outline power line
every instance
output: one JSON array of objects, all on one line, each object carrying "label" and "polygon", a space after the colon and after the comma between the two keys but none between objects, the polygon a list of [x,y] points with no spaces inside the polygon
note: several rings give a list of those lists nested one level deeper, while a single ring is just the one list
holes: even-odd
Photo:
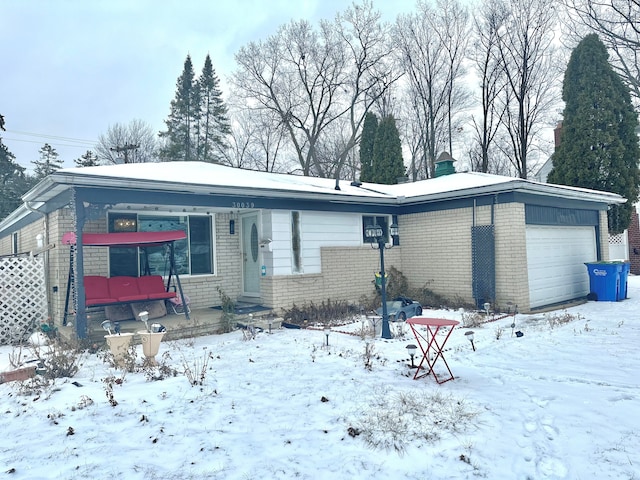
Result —
[{"label": "power line", "polygon": [[[94,145],[98,143],[97,140],[89,140],[63,136],[51,135],[29,132],[24,132],[12,130],[8,129],[6,133],[13,134],[22,135],[39,138],[52,139],[57,141],[61,141],[74,143],[78,143],[90,145]],[[29,142],[29,140],[12,139],[12,140]]]},{"label": "power line", "polygon": [[[68,144],[55,142],[56,146],[61,146],[77,148],[81,148],[85,149],[89,147],[94,147],[96,143],[88,143],[88,141],[85,145],[79,144]],[[26,143],[42,144],[42,141],[30,140],[18,139],[6,137],[3,137],[3,140],[7,140]]]}]

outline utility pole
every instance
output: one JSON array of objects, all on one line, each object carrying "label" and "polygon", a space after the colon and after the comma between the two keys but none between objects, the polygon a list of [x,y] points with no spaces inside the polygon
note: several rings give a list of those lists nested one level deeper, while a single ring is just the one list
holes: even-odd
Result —
[{"label": "utility pole", "polygon": [[128,154],[129,150],[133,150],[137,149],[141,146],[140,145],[132,144],[129,143],[122,146],[111,147],[110,150],[118,153],[123,152],[124,152],[124,162],[125,164],[129,163]]}]

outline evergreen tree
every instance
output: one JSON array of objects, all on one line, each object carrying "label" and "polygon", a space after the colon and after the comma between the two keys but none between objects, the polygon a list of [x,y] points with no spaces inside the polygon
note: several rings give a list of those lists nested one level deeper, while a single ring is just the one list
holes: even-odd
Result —
[{"label": "evergreen tree", "polygon": [[17,208],[21,203],[21,196],[28,188],[25,182],[25,168],[15,163],[15,157],[2,142],[1,136],[0,139],[0,185],[2,192],[0,196],[0,219],[4,218]]},{"label": "evergreen tree", "polygon": [[226,143],[225,136],[231,133],[230,125],[227,115],[227,108],[222,98],[222,93],[219,86],[220,82],[212,66],[211,57],[207,54],[201,75],[197,82],[197,100],[199,105],[198,142],[197,154],[199,160],[207,162],[218,162],[221,158]]},{"label": "evergreen tree", "polygon": [[175,98],[171,101],[169,117],[165,121],[167,130],[160,133],[160,137],[165,139],[165,144],[160,150],[160,158],[165,161],[194,160],[196,155],[193,142],[194,128],[194,119],[198,106],[193,104],[197,99],[194,82],[195,77],[191,58],[187,54],[182,73],[177,81]]},{"label": "evergreen tree", "polygon": [[87,150],[85,154],[84,154],[79,158],[74,161],[77,167],[84,167],[95,166],[99,165],[98,158],[91,150]]},{"label": "evergreen tree", "polygon": [[53,147],[46,142],[45,145],[39,150],[40,158],[39,160],[30,162],[35,166],[34,170],[34,174],[37,181],[42,179],[59,169],[63,167],[63,161],[59,159],[59,155]]},{"label": "evergreen tree", "polygon": [[612,192],[627,198],[627,203],[613,206],[608,212],[609,230],[613,234],[623,232],[629,225],[634,202],[638,199],[640,176],[638,165],[640,150],[637,133],[638,119],[631,103],[629,90],[610,66],[606,49],[596,34],[590,34],[583,39],[573,51],[565,73],[563,88],[563,98],[565,105],[560,145],[552,157],[553,167],[548,177],[548,182]]},{"label": "evergreen tree", "polygon": [[405,168],[403,163],[401,143],[394,117],[390,115],[381,119],[377,129],[373,153],[373,169],[372,180],[374,183],[387,184],[397,184],[398,178],[405,175]]},{"label": "evergreen tree", "polygon": [[376,132],[378,128],[378,118],[373,112],[367,112],[363,123],[363,127],[360,142],[360,149],[359,153],[360,161],[360,181],[365,182],[373,182],[373,154],[376,135]]}]

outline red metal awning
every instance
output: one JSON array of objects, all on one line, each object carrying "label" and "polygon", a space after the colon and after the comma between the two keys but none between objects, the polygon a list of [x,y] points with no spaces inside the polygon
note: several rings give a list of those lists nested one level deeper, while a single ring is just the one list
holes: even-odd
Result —
[{"label": "red metal awning", "polygon": [[[95,233],[83,233],[82,238],[83,246],[110,246],[115,247],[119,246],[128,247],[132,247],[157,246],[171,242],[188,238],[183,230],[174,230],[172,231],[144,232]],[[76,243],[76,235],[72,232],[67,232],[62,239],[63,243],[71,245]]]}]

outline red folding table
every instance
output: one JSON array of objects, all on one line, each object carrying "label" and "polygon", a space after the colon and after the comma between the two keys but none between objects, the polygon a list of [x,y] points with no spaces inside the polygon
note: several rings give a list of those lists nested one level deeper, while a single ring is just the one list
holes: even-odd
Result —
[{"label": "red folding table", "polygon": [[[460,323],[454,320],[422,317],[412,317],[407,320],[419,345],[422,354],[422,358],[417,368],[414,377],[416,379],[432,374],[436,382],[440,384],[455,379],[444,356],[444,347],[455,326]],[[447,379],[440,380],[436,374],[434,368],[439,359],[445,366],[450,375]],[[426,372],[421,374],[420,371],[425,360],[429,368]],[[426,332],[419,330],[419,326],[426,327]],[[438,333],[443,329],[441,339],[438,339]]]}]

